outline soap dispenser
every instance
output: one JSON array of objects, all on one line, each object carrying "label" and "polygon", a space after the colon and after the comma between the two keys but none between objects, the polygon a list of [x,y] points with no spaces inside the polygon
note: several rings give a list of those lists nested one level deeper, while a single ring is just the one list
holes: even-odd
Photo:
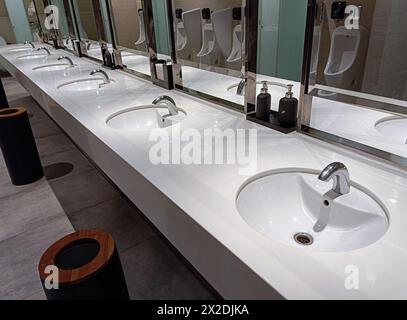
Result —
[{"label": "soap dispenser", "polygon": [[295,126],[297,121],[298,107],[298,101],[297,99],[293,97],[293,91],[292,93],[293,85],[287,85],[288,89],[288,92],[287,92],[285,97],[281,99],[279,104],[278,121],[282,127],[290,127]]},{"label": "soap dispenser", "polygon": [[271,96],[268,92],[268,82],[266,81],[262,81],[262,88],[260,93],[257,97],[257,99],[256,118],[265,121],[270,121],[271,100]]}]

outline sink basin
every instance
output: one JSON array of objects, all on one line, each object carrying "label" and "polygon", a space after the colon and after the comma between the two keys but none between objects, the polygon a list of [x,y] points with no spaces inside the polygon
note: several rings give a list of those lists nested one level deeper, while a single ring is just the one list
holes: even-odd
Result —
[{"label": "sink basin", "polygon": [[314,232],[313,228],[318,220],[321,208],[325,205],[323,195],[332,188],[332,182],[328,183],[319,181],[317,171],[292,169],[283,171],[274,171],[257,176],[251,179],[240,189],[236,202],[239,213],[246,223],[257,231],[270,238],[284,244],[305,250],[331,252],[343,252],[359,249],[374,243],[387,232],[389,225],[388,213],[384,206],[371,192],[353,182],[350,194],[339,197],[330,204],[330,218],[327,227],[321,232]]},{"label": "sink basin", "polygon": [[397,143],[403,144],[407,144],[407,118],[397,117],[396,115],[391,117],[387,117],[378,121],[375,126],[375,127],[383,136],[387,137]]},{"label": "sink basin", "polygon": [[29,51],[33,51],[33,48],[31,47],[22,47],[18,48],[8,49],[9,52],[20,52]]},{"label": "sink basin", "polygon": [[57,89],[69,92],[97,91],[107,89],[114,84],[115,80],[111,79],[111,83],[101,87],[98,86],[103,83],[103,78],[99,77],[88,77],[90,78],[86,78],[69,81],[64,83],[57,86]]},{"label": "sink basin", "polygon": [[45,58],[49,55],[46,54],[38,53],[34,54],[30,54],[24,55],[17,57],[18,60],[27,60],[34,59]]},{"label": "sink basin", "polygon": [[147,105],[145,106],[140,106],[127,109],[117,112],[108,117],[106,121],[107,125],[117,130],[138,131],[147,131],[155,129],[170,127],[184,120],[186,116],[186,112],[181,109],[178,115],[166,118],[163,120],[161,117],[168,114],[168,109],[163,106]]},{"label": "sink basin", "polygon": [[64,63],[56,63],[54,64],[48,64],[35,67],[31,70],[36,71],[51,71],[66,70],[69,66],[70,68],[70,64]]}]

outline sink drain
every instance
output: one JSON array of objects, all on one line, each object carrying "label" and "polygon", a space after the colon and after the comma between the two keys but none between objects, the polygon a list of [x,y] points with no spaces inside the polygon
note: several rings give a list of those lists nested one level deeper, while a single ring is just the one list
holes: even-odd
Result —
[{"label": "sink drain", "polygon": [[314,241],[313,238],[310,234],[306,233],[298,233],[294,235],[294,240],[299,244],[303,246],[308,246],[312,245]]}]

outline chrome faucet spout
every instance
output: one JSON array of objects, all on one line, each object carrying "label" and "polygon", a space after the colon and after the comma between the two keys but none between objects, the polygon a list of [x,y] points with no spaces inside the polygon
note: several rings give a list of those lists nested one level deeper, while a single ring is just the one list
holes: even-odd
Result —
[{"label": "chrome faucet spout", "polygon": [[246,80],[244,79],[242,79],[239,83],[237,87],[237,95],[243,95],[244,93],[244,89],[246,84]]},{"label": "chrome faucet spout", "polygon": [[29,41],[25,41],[24,44],[29,44],[34,50],[35,48],[35,46],[33,42]]},{"label": "chrome faucet spout", "polygon": [[67,60],[69,62],[70,66],[70,67],[74,67],[75,66],[71,58],[70,58],[66,56],[61,56],[56,60],[60,61],[63,60]]},{"label": "chrome faucet spout", "polygon": [[165,95],[164,95],[155,99],[152,103],[154,105],[164,105],[168,108],[169,114],[168,116],[173,116],[178,115],[179,111],[179,109],[176,105],[175,101],[170,97]]},{"label": "chrome faucet spout", "polygon": [[48,48],[44,47],[40,47],[36,50],[39,51],[44,50],[47,54],[48,56],[51,55],[50,50]]},{"label": "chrome faucet spout", "polygon": [[340,195],[344,195],[350,193],[350,185],[351,187],[349,172],[346,166],[342,163],[339,162],[335,162],[328,165],[321,173],[318,178],[322,181],[327,182],[332,179],[333,181],[333,186],[332,190]]},{"label": "chrome faucet spout", "polygon": [[112,81],[111,80],[106,72],[100,69],[97,69],[90,72],[91,77],[92,76],[96,74],[101,74],[103,77],[104,83],[102,84],[106,85],[104,84],[108,84]]}]

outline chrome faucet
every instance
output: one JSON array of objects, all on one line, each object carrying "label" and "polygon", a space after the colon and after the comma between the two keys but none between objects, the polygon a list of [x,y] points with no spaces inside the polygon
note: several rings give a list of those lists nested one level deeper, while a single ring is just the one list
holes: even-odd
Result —
[{"label": "chrome faucet", "polygon": [[36,50],[39,51],[43,50],[47,52],[48,56],[51,55],[50,50],[45,47],[40,47]]},{"label": "chrome faucet", "polygon": [[97,69],[90,72],[90,76],[92,76],[96,74],[101,74],[103,77],[104,83],[99,86],[101,86],[111,83],[111,80],[106,72],[100,69]]},{"label": "chrome faucet", "polygon": [[35,47],[34,43],[29,41],[25,41],[24,43],[25,45],[28,44],[34,49],[35,49]]},{"label": "chrome faucet", "polygon": [[244,93],[244,89],[246,84],[246,80],[243,78],[239,83],[237,87],[237,95],[243,95]]},{"label": "chrome faucet", "polygon": [[321,173],[318,178],[322,181],[326,182],[332,179],[333,181],[333,186],[332,190],[340,195],[344,195],[350,193],[350,179],[349,172],[346,166],[342,163],[338,162],[335,162],[328,165]]},{"label": "chrome faucet", "polygon": [[154,105],[165,105],[167,108],[170,114],[163,116],[163,119],[167,117],[174,116],[179,114],[179,109],[176,105],[175,101],[170,97],[165,95],[164,95],[155,99],[152,103]]},{"label": "chrome faucet", "polygon": [[75,65],[72,60],[72,59],[66,56],[61,56],[56,60],[60,61],[63,60],[67,60],[69,63],[71,65],[67,67],[69,68],[73,68]]},{"label": "chrome faucet", "polygon": [[314,232],[322,232],[328,225],[332,208],[331,210],[331,205],[334,200],[342,196],[350,193],[350,189],[351,185],[350,179],[349,172],[346,166],[342,163],[338,162],[335,162],[328,165],[321,173],[318,178],[322,181],[327,182],[333,179],[333,188],[323,195],[324,200],[321,206],[319,217],[313,228]]}]

